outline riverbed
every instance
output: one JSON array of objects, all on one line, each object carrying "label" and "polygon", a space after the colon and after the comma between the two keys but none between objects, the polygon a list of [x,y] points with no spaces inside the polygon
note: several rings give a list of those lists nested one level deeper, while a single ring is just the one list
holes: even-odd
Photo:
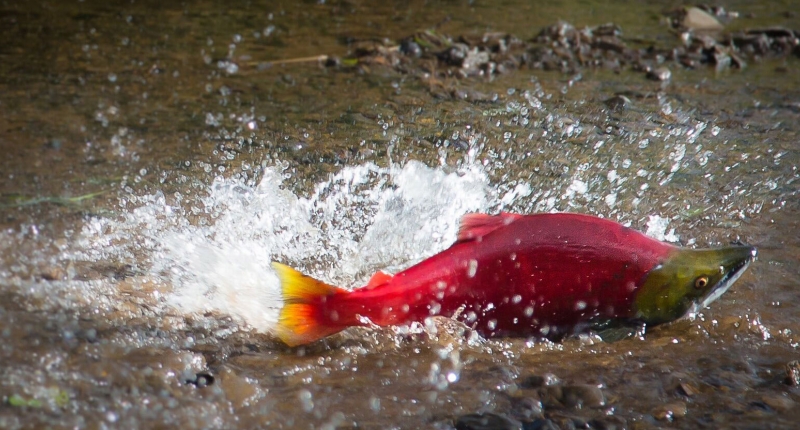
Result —
[{"label": "riverbed", "polygon": [[[560,20],[580,28],[615,22],[629,43],[679,44],[663,13],[676,7],[672,2],[550,2],[411,1],[401,5],[357,1],[319,2],[197,2],[185,5],[138,2],[118,6],[90,1],[0,5],[0,340],[0,428],[476,428],[477,413],[499,428],[793,428],[800,419],[797,382],[800,336],[800,75],[797,55],[748,58],[746,68],[684,67],[669,61],[670,79],[652,79],[640,70],[591,67],[568,71],[521,68],[497,74],[439,76],[436,69],[397,69],[379,55],[352,65],[356,46],[382,46],[388,53],[415,32],[481,37],[498,31],[527,41]],[[305,347],[287,348],[271,335],[281,305],[278,282],[269,262],[280,261],[331,284],[349,288],[360,286],[378,269],[400,270],[448,247],[456,238],[459,218],[468,212],[528,212],[570,211],[603,216],[678,245],[700,248],[742,242],[758,247],[758,258],[730,291],[698,314],[612,342],[590,333],[556,343],[535,339],[484,339],[462,324],[443,319],[408,327],[355,328]],[[800,29],[793,3],[724,2],[725,9],[738,12],[725,31],[772,26]]]}]

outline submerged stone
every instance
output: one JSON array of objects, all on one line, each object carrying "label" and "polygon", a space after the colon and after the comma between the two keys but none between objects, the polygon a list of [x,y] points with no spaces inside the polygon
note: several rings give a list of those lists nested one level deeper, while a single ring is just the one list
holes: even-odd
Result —
[{"label": "submerged stone", "polygon": [[688,411],[686,403],[681,401],[676,401],[667,403],[658,407],[654,410],[653,415],[657,420],[666,421],[672,421],[675,419],[685,417]]},{"label": "submerged stone", "polygon": [[470,414],[459,417],[456,421],[455,426],[456,430],[521,430],[523,427],[521,422],[504,416],[492,413],[480,413],[478,414]]},{"label": "submerged stone", "polygon": [[800,361],[795,360],[790,362],[786,366],[786,370],[787,376],[786,381],[789,385],[796,386],[800,385]]},{"label": "submerged stone", "polygon": [[721,31],[724,27],[717,19],[717,18],[705,11],[696,7],[690,7],[686,9],[685,15],[681,23],[684,28],[693,30],[710,31]]},{"label": "submerged stone", "polygon": [[580,408],[584,407],[589,408],[594,408],[601,407],[606,405],[606,400],[603,392],[598,386],[587,384],[577,384],[575,385],[568,385],[562,388],[563,396],[562,401],[566,406],[571,407]]}]

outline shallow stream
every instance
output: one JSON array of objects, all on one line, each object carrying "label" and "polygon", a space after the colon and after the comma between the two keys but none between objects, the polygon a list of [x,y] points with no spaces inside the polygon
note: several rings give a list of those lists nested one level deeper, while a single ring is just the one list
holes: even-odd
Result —
[{"label": "shallow stream", "polygon": [[[316,61],[267,65],[271,61],[322,55],[346,56],[352,41],[399,39],[424,28],[474,36],[497,30],[528,38],[561,19],[580,27],[615,21],[629,36],[669,42],[673,37],[660,14],[676,5],[670,2],[552,2],[546,6],[527,2],[411,1],[402,6],[364,2],[196,2],[181,6],[139,1],[122,6],[89,1],[0,4],[0,381],[0,428],[453,428],[464,414],[491,413],[528,423],[528,428],[793,428],[800,419],[800,389],[788,382],[786,364],[800,358],[800,60],[795,57],[759,60],[743,70],[673,69],[669,83],[650,81],[641,73],[586,69],[577,75],[522,69],[491,78],[450,79],[442,84],[467,97],[442,97],[421,77],[377,66],[358,69],[325,67]],[[271,261],[281,261],[336,286],[357,287],[378,269],[399,270],[448,247],[456,237],[459,218],[468,212],[571,211],[605,216],[664,240],[692,247],[719,246],[738,240],[759,247],[759,258],[726,295],[695,316],[612,343],[589,335],[556,343],[527,339],[483,339],[447,319],[428,326],[351,330],[304,348],[288,349],[270,336],[281,302]],[[800,30],[793,3],[725,2],[726,9],[740,11],[737,28],[779,25]],[[605,101],[621,93],[631,101],[623,111],[609,108]]]}]

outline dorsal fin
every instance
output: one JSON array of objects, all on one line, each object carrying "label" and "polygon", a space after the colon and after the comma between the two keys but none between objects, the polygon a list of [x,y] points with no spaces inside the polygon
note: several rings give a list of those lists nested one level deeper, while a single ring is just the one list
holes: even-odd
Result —
[{"label": "dorsal fin", "polygon": [[393,278],[393,275],[390,274],[381,270],[379,270],[370,278],[368,282],[363,288],[370,289],[374,288],[387,282]]},{"label": "dorsal fin", "polygon": [[483,236],[497,229],[506,226],[523,215],[502,212],[498,215],[492,215],[476,213],[467,214],[462,217],[458,233],[457,243],[470,241]]}]

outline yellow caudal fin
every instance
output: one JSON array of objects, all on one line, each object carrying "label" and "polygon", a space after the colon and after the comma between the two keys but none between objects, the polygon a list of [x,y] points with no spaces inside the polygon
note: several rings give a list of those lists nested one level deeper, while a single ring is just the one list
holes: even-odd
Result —
[{"label": "yellow caudal fin", "polygon": [[342,330],[342,326],[330,326],[320,319],[319,298],[336,294],[347,293],[347,290],[332,286],[305,275],[289,266],[273,262],[272,266],[279,277],[284,305],[280,312],[276,334],[285,343],[290,346],[295,346],[310,343]]}]

